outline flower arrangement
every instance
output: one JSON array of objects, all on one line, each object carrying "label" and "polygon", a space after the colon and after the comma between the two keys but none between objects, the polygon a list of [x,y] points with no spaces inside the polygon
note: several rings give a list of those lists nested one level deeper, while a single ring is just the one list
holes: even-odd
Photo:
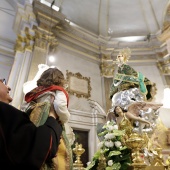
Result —
[{"label": "flower arrangement", "polygon": [[102,128],[102,132],[101,132],[97,135],[104,138],[103,139],[98,145],[98,151],[95,153],[91,162],[87,163],[87,168],[84,170],[127,170],[131,162],[131,150],[127,148],[124,144],[123,139],[124,134],[125,136],[125,131],[119,130],[118,131],[118,127],[115,121],[108,121]]}]

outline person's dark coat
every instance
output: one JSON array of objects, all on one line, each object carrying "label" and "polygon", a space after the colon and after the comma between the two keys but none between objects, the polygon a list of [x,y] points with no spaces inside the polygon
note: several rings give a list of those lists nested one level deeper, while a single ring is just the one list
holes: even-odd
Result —
[{"label": "person's dark coat", "polygon": [[62,128],[60,124],[53,117],[49,117],[44,125],[37,127],[31,122],[28,116],[23,112],[6,103],[0,102],[0,169],[5,170],[9,169],[36,170],[40,169],[43,163],[47,160],[52,159],[55,155],[59,144],[60,138],[62,132]]}]

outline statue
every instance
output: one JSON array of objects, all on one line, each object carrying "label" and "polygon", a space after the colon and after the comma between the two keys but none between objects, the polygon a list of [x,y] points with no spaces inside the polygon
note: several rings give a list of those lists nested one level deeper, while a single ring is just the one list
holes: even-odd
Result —
[{"label": "statue", "polygon": [[114,78],[110,91],[110,98],[112,98],[115,93],[122,91],[127,90],[131,88],[135,88],[135,87],[139,89],[144,98],[144,100],[151,101],[154,97],[156,93],[156,84],[151,82],[148,78],[145,77],[142,73],[138,72],[128,65],[126,63],[130,57],[131,53],[131,50],[128,48],[124,48],[126,49],[122,49],[117,57],[117,65],[118,67],[115,73]]},{"label": "statue", "polygon": [[[144,169],[147,165],[145,159],[149,157],[153,159],[150,164],[156,166],[164,166],[162,160],[162,156],[160,152],[162,148],[154,143],[156,141],[150,141],[149,139],[152,135],[157,125],[157,120],[159,116],[159,108],[163,105],[160,103],[150,103],[154,97],[156,93],[156,84],[152,82],[141,73],[136,71],[132,67],[127,64],[128,59],[130,58],[131,52],[129,48],[124,48],[126,49],[122,49],[117,57],[117,69],[114,75],[113,82],[110,89],[110,98],[112,101],[112,108],[108,111],[107,116],[107,120],[115,120],[121,130],[125,130],[127,137],[125,137],[125,145],[132,149],[132,166],[137,169]],[[148,143],[154,144],[157,148],[152,148],[152,152],[148,147]]]},{"label": "statue", "polygon": [[[110,89],[110,98],[112,101],[112,107],[108,111],[106,119],[107,123],[103,127],[99,126],[98,132],[102,132],[98,134],[100,141],[100,149],[95,154],[92,160],[86,169],[86,170],[101,169],[112,169],[123,170],[122,162],[121,161],[125,159],[127,161],[123,162],[128,166],[133,166],[134,170],[145,169],[147,165],[145,161],[145,154],[147,153],[153,156],[153,155],[148,148],[149,139],[148,135],[150,136],[153,134],[154,130],[157,125],[157,119],[159,116],[159,108],[163,105],[159,103],[151,103],[151,101],[154,97],[156,91],[156,87],[155,83],[153,83],[141,73],[137,72],[133,68],[126,64],[127,61],[130,57],[131,52],[129,48],[125,49],[121,50],[117,58],[117,62],[118,68],[114,75],[113,82]],[[157,146],[154,158],[152,162],[155,166],[164,166],[162,162],[161,148],[155,143],[154,145]],[[125,153],[129,156],[127,157],[120,152],[125,148],[127,149]],[[116,136],[120,136],[116,140],[116,144],[115,141]],[[118,145],[119,150],[117,150],[117,143]]]},{"label": "statue", "polygon": [[[155,83],[153,83],[141,73],[136,71],[132,67],[127,64],[128,59],[130,58],[131,52],[129,48],[125,48],[120,51],[118,56],[117,57],[117,64],[118,68],[114,75],[113,82],[110,89],[110,97],[112,101],[112,108],[108,111],[109,115],[113,112],[116,106],[119,106],[128,113],[130,113],[134,116],[135,116],[139,117],[137,118],[134,117],[133,126],[133,132],[137,132],[141,133],[144,132],[148,133],[152,133],[156,125],[156,121],[159,115],[159,108],[163,105],[159,103],[152,103],[150,102],[154,97],[156,93],[156,87]],[[143,122],[136,119],[142,119],[146,121],[150,122],[150,126],[147,126],[142,123]]]}]

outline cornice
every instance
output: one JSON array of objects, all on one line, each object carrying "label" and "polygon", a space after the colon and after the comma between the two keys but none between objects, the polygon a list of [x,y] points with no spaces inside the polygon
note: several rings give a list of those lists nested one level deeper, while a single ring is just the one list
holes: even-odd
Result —
[{"label": "cornice", "polygon": [[7,56],[14,58],[14,54],[15,56],[14,51],[14,46],[15,42],[10,41],[12,40],[2,38],[1,36],[0,39],[0,53]]},{"label": "cornice", "polygon": [[166,27],[166,30],[163,31],[161,35],[158,36],[158,40],[162,42],[166,42],[170,37],[170,25],[167,29]]},{"label": "cornice", "polygon": [[15,54],[14,55],[14,51],[12,52],[1,48],[1,45],[0,48],[0,54],[4,54],[2,55],[7,56],[13,58],[14,58]]},{"label": "cornice", "polygon": [[39,1],[35,0],[37,1],[33,1],[33,10],[36,15],[38,11],[39,12],[40,12],[46,15],[47,16],[51,17],[49,18],[59,19],[63,21],[67,18],[62,14],[61,13],[54,10],[47,6],[43,4]]},{"label": "cornice", "polygon": [[20,33],[20,30],[24,30],[26,26],[27,27],[33,27],[33,25],[37,25],[35,14],[34,14],[32,9],[32,5],[28,3],[26,3],[25,6],[24,6],[20,4],[18,4],[18,9],[16,14],[14,23],[13,28],[13,29],[17,35],[18,34]]},{"label": "cornice", "polygon": [[162,42],[166,42],[170,37],[170,20],[169,22],[170,14],[170,5],[168,5],[166,11],[166,15],[164,17],[165,21],[164,19],[162,31],[160,35],[158,36],[158,40]]},{"label": "cornice", "polygon": [[[33,6],[33,11],[37,21],[38,25],[35,30],[35,46],[39,45],[38,46],[43,49],[49,45],[49,42],[54,43],[54,49],[59,48],[63,48],[85,59],[98,63],[101,69],[101,76],[107,77],[113,74],[114,69],[112,68],[114,63],[113,58],[115,58],[119,51],[123,48],[129,47],[132,52],[132,57],[129,63],[136,63],[134,64],[141,63],[154,63],[158,62],[158,59],[163,58],[166,53],[166,47],[165,40],[170,37],[170,27],[166,27],[166,29],[161,33],[153,35],[148,39],[144,41],[132,42],[125,42],[115,41],[110,38],[112,37],[103,37],[100,35],[96,35],[76,25],[72,25],[69,21],[66,20],[66,16],[59,12],[55,11],[49,7],[43,4],[38,1],[34,1]],[[106,69],[109,68],[109,70]]]},{"label": "cornice", "polygon": [[70,45],[75,47],[76,48],[82,49],[88,51],[90,52],[88,53],[95,53],[96,55],[99,54],[99,48],[98,46],[94,46],[96,47],[89,45],[91,44],[83,43],[79,38],[77,41],[76,37],[72,37],[65,35],[67,34],[62,35],[64,34],[56,34],[56,36],[58,39],[58,40],[63,42],[64,43],[70,44]]},{"label": "cornice", "polygon": [[94,55],[86,52],[87,51],[83,51],[77,48],[75,48],[65,43],[60,42],[58,46],[58,48],[62,48],[69,51],[70,52],[71,52],[77,56],[81,58],[86,59],[88,61],[95,62],[93,63],[98,63],[99,64],[100,63],[100,59]]},{"label": "cornice", "polygon": [[61,43],[68,43],[72,43],[78,46],[80,47],[78,48],[83,48],[88,51],[98,54],[99,52],[105,54],[110,54],[112,53],[114,49],[119,49],[127,47],[127,46],[135,51],[139,49],[140,47],[140,51],[149,52],[154,51],[160,48],[161,44],[157,39],[156,35],[152,35],[150,41],[143,41],[130,43],[126,42],[121,42],[109,41],[110,37],[104,37],[93,34],[88,32],[82,28],[75,26],[75,27],[71,25],[65,20],[66,18],[64,15],[59,12],[53,10],[49,7],[45,5],[40,3],[39,1],[35,1],[33,4],[33,8],[36,16],[39,23],[39,27],[43,28],[42,27],[42,24],[46,23],[46,24],[48,28],[50,23],[53,27],[54,28],[51,27],[52,31],[56,37],[58,37],[63,40],[65,40]]},{"label": "cornice", "polygon": [[16,43],[6,38],[2,37],[0,37],[0,46],[2,46],[10,50],[11,51],[13,51],[14,45]]},{"label": "cornice", "polygon": [[36,14],[37,20],[39,24],[39,27],[47,31],[48,32],[49,32],[53,29],[52,28],[59,24],[60,21],[56,19],[52,18],[51,17],[46,15],[41,12],[37,12]]},{"label": "cornice", "polygon": [[74,42],[75,40],[79,42],[80,43],[87,45],[96,49],[98,49],[98,44],[96,43],[98,43],[97,39],[95,43],[95,41],[91,42],[93,41],[88,41],[87,39],[83,38],[80,36],[77,35],[79,34],[73,34],[72,32],[72,34],[69,32],[61,30],[60,33],[61,34],[64,36],[66,36],[70,38],[71,40],[72,38]]}]

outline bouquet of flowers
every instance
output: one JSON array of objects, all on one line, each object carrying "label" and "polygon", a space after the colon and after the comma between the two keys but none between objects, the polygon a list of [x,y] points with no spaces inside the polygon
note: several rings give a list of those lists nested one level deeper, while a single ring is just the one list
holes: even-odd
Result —
[{"label": "bouquet of flowers", "polygon": [[102,141],[98,144],[98,150],[93,157],[92,161],[87,163],[88,164],[86,170],[127,170],[129,166],[131,163],[131,150],[127,148],[124,144],[123,139],[124,134],[125,136],[125,131],[119,130],[118,131],[118,127],[115,121],[108,121],[102,128],[102,132],[98,134],[98,136],[102,136],[104,137]]}]

